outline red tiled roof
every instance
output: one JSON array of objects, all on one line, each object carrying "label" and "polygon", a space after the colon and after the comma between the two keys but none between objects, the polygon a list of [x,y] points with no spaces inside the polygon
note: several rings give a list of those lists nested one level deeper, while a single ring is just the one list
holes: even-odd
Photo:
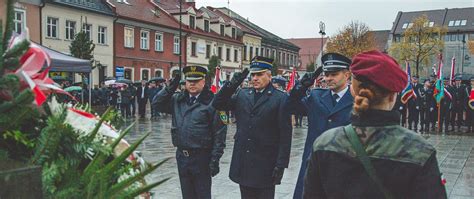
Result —
[{"label": "red tiled roof", "polygon": [[[118,17],[129,18],[127,19],[138,20],[147,23],[153,24],[157,24],[177,29],[179,28],[179,24],[173,17],[169,15],[160,8],[153,5],[153,3],[148,0],[127,0],[128,4],[122,3],[118,3],[115,1],[108,1],[115,7],[115,11]],[[158,17],[154,14],[155,9],[159,9],[160,13]]]},{"label": "red tiled roof", "polygon": [[[299,38],[295,39],[285,39],[289,42],[299,47],[300,47],[299,55],[301,62],[301,67],[306,68],[307,64],[308,64],[312,61],[313,61],[319,56],[321,49],[321,38]],[[323,42],[323,46],[326,42],[328,38],[324,38]]]}]

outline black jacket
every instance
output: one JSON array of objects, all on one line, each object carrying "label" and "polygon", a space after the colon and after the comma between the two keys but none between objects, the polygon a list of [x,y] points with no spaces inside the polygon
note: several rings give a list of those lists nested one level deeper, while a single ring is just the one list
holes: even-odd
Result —
[{"label": "black jacket", "polygon": [[237,131],[234,137],[235,141],[230,168],[230,179],[235,182],[241,185],[258,188],[272,187],[272,173],[275,167],[284,168],[288,167],[291,146],[292,130],[290,115],[286,107],[287,94],[274,88],[270,83],[260,98],[255,103],[255,89],[251,88],[242,89],[238,91],[232,96],[231,100],[225,99],[220,92],[217,94],[213,106],[220,110],[233,111],[237,121]]},{"label": "black jacket", "polygon": [[218,161],[223,154],[225,146],[225,142],[227,127],[223,122],[221,117],[224,113],[216,111],[210,104],[214,96],[208,89],[204,89],[199,96],[194,104],[191,105],[188,103],[189,99],[189,94],[187,91],[179,93],[172,93],[166,88],[160,91],[154,98],[152,104],[159,112],[169,113],[172,114],[172,121],[171,132],[173,145],[182,149],[212,149],[212,161]]},{"label": "black jacket", "polygon": [[[370,110],[363,115],[352,117],[352,125],[359,136],[374,167],[377,176],[385,188],[397,198],[428,198],[432,199],[447,198],[445,187],[442,183],[441,174],[439,170],[434,147],[418,134],[399,126],[399,114],[395,111],[388,111]],[[305,178],[304,198],[384,198],[383,194],[366,172],[356,155],[341,126],[327,131],[315,141]]]}]

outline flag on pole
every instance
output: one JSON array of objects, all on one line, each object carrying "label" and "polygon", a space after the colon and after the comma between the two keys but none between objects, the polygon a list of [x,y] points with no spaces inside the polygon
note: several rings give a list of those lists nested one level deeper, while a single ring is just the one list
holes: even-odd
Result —
[{"label": "flag on pole", "polygon": [[296,69],[294,66],[292,73],[290,75],[290,79],[287,86],[286,90],[289,92],[294,86],[295,85],[296,73]]},{"label": "flag on pole", "polygon": [[451,86],[454,80],[454,77],[455,73],[454,75],[455,65],[455,58],[454,55],[452,59],[451,70],[450,79],[449,83]]},{"label": "flag on pole", "polygon": [[221,67],[217,66],[215,72],[215,77],[213,82],[211,86],[211,90],[214,94],[218,92],[220,88],[220,68]]},{"label": "flag on pole", "polygon": [[[434,96],[437,103],[438,105],[441,101],[441,100],[444,96],[444,92],[445,92],[443,79],[442,70],[442,66],[443,64],[441,60],[439,62],[439,64],[440,64],[438,68],[438,78],[436,81],[434,91]],[[441,57],[439,58],[441,59]]]},{"label": "flag on pole", "polygon": [[401,95],[401,102],[404,104],[406,104],[412,97],[416,99],[417,96],[416,95],[413,89],[412,83],[411,80],[411,73],[410,66],[408,62],[409,61],[405,61],[406,65],[406,71],[408,78],[407,86],[405,88],[402,92]]},{"label": "flag on pole", "polygon": [[472,88],[470,92],[468,104],[469,108],[472,108],[470,109],[474,110],[474,88]]}]

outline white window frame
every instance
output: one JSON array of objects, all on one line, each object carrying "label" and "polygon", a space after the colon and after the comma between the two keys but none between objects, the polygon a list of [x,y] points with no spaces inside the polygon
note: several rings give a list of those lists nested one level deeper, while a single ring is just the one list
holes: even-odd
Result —
[{"label": "white window frame", "polygon": [[231,32],[231,37],[234,39],[238,38],[237,37],[237,31],[235,27],[232,27]]},{"label": "white window frame", "polygon": [[[103,26],[98,26],[98,38],[97,43],[99,44],[106,45],[107,43],[107,27]],[[103,42],[101,36],[103,35]]]},{"label": "white window frame", "polygon": [[462,26],[466,26],[467,24],[467,20],[461,20],[460,26],[461,25]]},{"label": "white window frame", "polygon": [[[124,47],[133,48],[134,48],[134,28],[132,27],[124,27]],[[129,35],[127,35],[127,33],[129,30],[131,34]],[[130,42],[127,42],[127,38],[129,38]]]},{"label": "white window frame", "polygon": [[[160,32],[155,32],[155,51],[163,52],[164,49],[163,48],[164,34]],[[159,36],[160,36],[160,39],[156,38]]]},{"label": "white window frame", "polygon": [[124,67],[124,78],[125,76],[125,71],[126,69],[130,69],[131,71],[131,79],[129,80],[134,81],[135,81],[134,76],[134,72],[135,72],[133,67]]},{"label": "white window frame", "polygon": [[404,23],[402,27],[402,29],[406,29],[408,27],[408,23]]},{"label": "white window frame", "polygon": [[[141,30],[140,33],[140,49],[147,50],[149,50],[149,39],[150,31],[148,30]],[[145,36],[143,35],[146,34]]]},{"label": "white window frame", "polygon": [[433,27],[434,26],[434,22],[429,22],[429,27]]},{"label": "white window frame", "polygon": [[157,71],[160,71],[161,72],[161,76],[158,77],[164,77],[164,70],[160,68],[157,69],[155,69],[153,75],[155,77],[157,77],[156,74]]},{"label": "white window frame", "polygon": [[174,36],[173,49],[173,53],[175,54],[179,54],[180,52],[180,40],[179,36]]},{"label": "white window frame", "polygon": [[[58,29],[59,23],[59,18],[53,17],[47,17],[46,35],[49,38],[59,38],[59,27]],[[55,31],[54,32],[55,36],[53,36],[53,26],[55,27]],[[53,24],[53,21],[57,22]],[[50,34],[47,33],[49,32]]]},{"label": "white window frame", "polygon": [[[15,8],[14,11],[14,31],[18,33],[19,34],[25,30],[26,24],[26,11],[24,10]],[[19,20],[15,17],[17,17],[17,13],[21,13],[21,20]],[[21,27],[21,31],[20,32],[17,28],[18,23]]]},{"label": "white window frame", "polygon": [[448,26],[454,26],[454,20],[450,20],[452,21],[449,21]]},{"label": "white window frame", "polygon": [[220,24],[219,29],[220,27],[219,31],[220,29],[220,34],[221,36],[225,36],[225,25],[224,24]]},{"label": "white window frame", "polygon": [[461,22],[461,20],[456,20],[454,24],[454,26],[459,26]]},{"label": "white window frame", "polygon": [[[210,32],[210,21],[208,20],[204,20],[204,31],[206,32]],[[207,23],[207,27],[206,25]]]},{"label": "white window frame", "polygon": [[144,80],[143,77],[143,71],[148,71],[148,80],[152,78],[151,75],[151,69],[149,68],[141,68],[140,71],[140,80]]},{"label": "white window frame", "polygon": [[88,36],[89,40],[92,40],[93,26],[92,24],[88,24],[84,23],[82,26],[82,31],[84,31]]},{"label": "white window frame", "polygon": [[[196,27],[196,16],[192,15],[189,15],[189,26],[191,29],[195,29]],[[193,24],[191,24],[191,18],[193,18]]]},{"label": "white window frame", "polygon": [[[65,27],[65,35],[66,33],[65,38],[67,40],[74,40],[74,39],[76,32],[76,23],[77,25],[76,21],[70,20],[66,20]],[[73,27],[70,27],[70,24],[71,22],[75,24],[74,25]],[[72,31],[72,35],[71,35],[71,31]],[[69,36],[73,36],[71,37]]]},{"label": "white window frame", "polygon": [[408,24],[407,28],[411,28],[413,25],[413,23],[408,23]]}]

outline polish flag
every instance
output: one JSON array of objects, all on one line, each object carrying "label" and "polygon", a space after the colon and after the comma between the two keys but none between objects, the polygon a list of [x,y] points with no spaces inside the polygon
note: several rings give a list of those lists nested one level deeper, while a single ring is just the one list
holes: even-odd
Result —
[{"label": "polish flag", "polygon": [[291,74],[290,75],[290,79],[286,89],[289,93],[290,91],[294,86],[295,84],[296,71],[296,67],[293,67],[293,70]]},{"label": "polish flag", "polygon": [[215,77],[213,82],[211,86],[211,90],[214,94],[218,92],[220,88],[220,68],[221,67],[217,66],[215,72]]},{"label": "polish flag", "polygon": [[35,100],[38,106],[40,106],[46,101],[46,97],[39,87],[29,76],[24,70],[21,70],[19,73],[22,78],[27,82],[30,88],[35,95]]}]

